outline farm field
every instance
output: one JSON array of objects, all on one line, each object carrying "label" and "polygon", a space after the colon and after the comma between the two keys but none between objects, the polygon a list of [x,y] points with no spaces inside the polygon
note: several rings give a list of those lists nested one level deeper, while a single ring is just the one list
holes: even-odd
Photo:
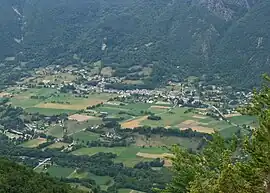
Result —
[{"label": "farm field", "polygon": [[46,142],[47,140],[44,138],[38,138],[36,139],[30,140],[22,144],[21,145],[21,146],[31,148],[37,147],[39,145]]},{"label": "farm field", "polygon": [[73,114],[77,112],[77,110],[61,109],[46,108],[32,107],[28,107],[30,108],[26,108],[25,111],[31,113],[37,113],[42,114],[48,116],[57,115],[65,113],[69,114]]},{"label": "farm field", "polygon": [[75,171],[71,173],[68,177],[69,178],[87,179],[90,179],[88,178],[95,180],[96,184],[100,186],[101,186],[102,191],[103,190],[107,190],[107,188],[113,184],[113,179],[111,177],[107,176],[98,176],[94,174],[87,172],[78,173]]},{"label": "farm field", "polygon": [[118,189],[118,193],[143,193],[143,192],[130,189]]},{"label": "farm field", "polygon": [[79,179],[88,178],[89,175],[88,172],[77,173],[76,170],[75,171],[71,173],[68,177],[69,178],[78,178]]},{"label": "farm field", "polygon": [[99,138],[99,134],[94,133],[89,131],[83,131],[76,133],[72,135],[73,139],[76,140],[87,142],[88,141],[97,140]]},{"label": "farm field", "polygon": [[99,152],[109,153],[110,152],[116,154],[117,156],[114,161],[119,163],[123,163],[125,165],[129,167],[132,167],[137,163],[144,160],[148,160],[148,158],[146,158],[140,157],[136,155],[138,152],[154,154],[160,154],[167,153],[170,151],[169,150],[165,148],[153,147],[148,147],[142,148],[144,147],[129,146],[131,147],[118,147],[110,148],[102,147],[82,148],[72,152],[72,154],[77,155],[91,155],[95,154]]},{"label": "farm field", "polygon": [[76,97],[72,94],[68,94],[58,93],[57,89],[45,88],[31,88],[27,90],[22,91],[14,88],[9,90],[9,93],[14,95],[10,102],[12,105],[24,108],[29,112],[34,113],[38,112],[45,115],[51,115],[65,113],[74,113],[79,110],[84,109],[88,106],[90,106],[106,102],[110,98],[117,96],[113,94],[102,93],[98,94],[96,93],[87,95],[87,98],[81,97]]},{"label": "farm field", "polygon": [[57,166],[50,166],[47,171],[51,176],[59,178],[65,178],[69,176],[74,170],[73,168],[69,168]]},{"label": "farm field", "polygon": [[66,147],[69,145],[68,143],[58,142],[53,144],[47,147],[50,149],[53,149],[62,148],[63,146]]},{"label": "farm field", "polygon": [[146,138],[146,136],[142,135],[136,135],[136,139],[135,137],[136,143],[135,141],[136,146],[143,147],[141,146],[150,147],[157,147],[170,146],[176,144],[177,144],[183,147],[184,148],[191,148],[195,150],[197,148],[200,141],[199,139],[193,138],[187,138],[172,136],[165,136],[161,137],[160,135],[151,135],[150,137]]},{"label": "farm field", "polygon": [[[84,122],[71,121],[71,120],[66,121],[65,124],[67,128],[67,135],[71,135],[75,133],[78,133],[82,131],[88,127],[89,126],[93,126],[101,123],[101,120],[99,119],[94,119],[92,120],[91,120]],[[47,131],[47,134],[50,135],[57,137],[62,137],[63,135],[63,127],[59,126],[61,125],[56,125],[54,126],[50,126]]]}]

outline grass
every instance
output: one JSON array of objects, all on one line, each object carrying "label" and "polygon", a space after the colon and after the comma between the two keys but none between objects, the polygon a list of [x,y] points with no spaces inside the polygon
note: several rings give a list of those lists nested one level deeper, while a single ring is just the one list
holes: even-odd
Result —
[{"label": "grass", "polygon": [[49,128],[46,134],[54,136],[59,138],[62,137],[63,137],[63,128],[61,126],[57,125],[55,126],[53,126],[49,127]]},{"label": "grass", "polygon": [[26,108],[25,111],[31,113],[37,113],[48,116],[63,114],[63,113],[72,114],[76,113],[76,110],[60,109],[45,108],[33,107],[28,107],[30,108]]},{"label": "grass", "polygon": [[38,138],[36,139],[30,140],[22,144],[21,145],[21,146],[26,147],[32,148],[36,147],[41,144],[46,142],[46,139],[42,138]]},{"label": "grass", "polygon": [[133,190],[130,189],[118,189],[118,193],[129,193]]},{"label": "grass", "polygon": [[191,120],[198,120],[192,117],[195,114],[191,113],[183,113],[188,109],[186,108],[175,108],[170,112],[167,111],[167,112],[157,115],[161,117],[161,120],[157,121],[149,120],[148,119],[141,122],[141,125],[148,125],[153,127],[157,127],[159,126],[163,127],[170,126],[175,126],[186,120],[190,119]]},{"label": "grass", "polygon": [[47,147],[50,149],[53,149],[62,148],[63,146],[66,147],[69,145],[68,143],[58,142],[53,144]]},{"label": "grass", "polygon": [[50,166],[48,170],[47,171],[50,175],[54,177],[61,178],[61,177],[64,178],[68,177],[74,170],[73,168],[69,168],[57,166]]},{"label": "grass", "polygon": [[240,116],[230,117],[229,120],[234,123],[241,125],[245,124],[248,125],[252,125],[257,122],[256,118],[252,116],[244,115]]},{"label": "grass", "polygon": [[125,147],[116,147],[112,148],[102,147],[92,147],[90,148],[82,148],[77,150],[73,152],[71,152],[75,155],[93,155],[99,152],[109,153],[110,152],[118,155],[127,148]]},{"label": "grass", "polygon": [[113,160],[118,163],[122,163],[127,166],[130,167],[132,167],[139,162],[145,160],[150,160],[144,158],[138,157],[135,155],[139,152],[146,153],[158,154],[170,152],[168,150],[164,148],[154,147],[145,147],[145,148],[133,146],[128,146],[130,147],[118,147],[110,148],[102,147],[82,148],[72,152],[72,154],[77,155],[93,155],[99,152],[110,153],[110,152],[115,154],[118,156]]},{"label": "grass", "polygon": [[147,138],[143,135],[136,135],[136,145],[140,146],[144,146],[149,147],[149,146],[156,147],[171,146],[175,144],[177,144],[183,147],[184,148],[189,148],[196,149],[199,143],[200,139],[192,138],[188,138],[172,136],[165,136],[161,137],[160,135],[151,135],[151,137],[149,138]]},{"label": "grass", "polygon": [[[67,127],[67,134],[70,135],[75,134],[73,133],[78,133],[89,126],[91,126],[99,124],[102,122],[100,119],[95,119],[84,122],[80,122],[69,120],[65,122],[65,124]],[[48,135],[51,135],[57,137],[62,137],[63,135],[63,128],[61,126],[57,125],[53,126],[50,126],[47,132]]]},{"label": "grass", "polygon": [[98,176],[94,174],[90,173],[88,175],[89,178],[94,179],[97,184],[100,185],[108,185],[110,180],[111,182],[112,180],[112,178],[108,176]]},{"label": "grass", "polygon": [[89,175],[88,172],[76,173],[78,172],[73,172],[67,177],[70,178],[78,178],[79,179],[88,178]]},{"label": "grass", "polygon": [[80,141],[86,141],[84,142],[89,141],[97,140],[99,138],[99,134],[94,133],[89,131],[83,131],[76,133],[72,135],[73,139],[76,140],[78,139]]},{"label": "grass", "polygon": [[120,188],[122,189],[118,189],[118,193],[143,193],[143,192],[130,189],[126,189]]}]

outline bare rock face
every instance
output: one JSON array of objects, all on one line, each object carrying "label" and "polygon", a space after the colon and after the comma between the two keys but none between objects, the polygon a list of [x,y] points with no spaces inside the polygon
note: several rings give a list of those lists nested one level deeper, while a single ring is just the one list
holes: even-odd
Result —
[{"label": "bare rock face", "polygon": [[202,6],[206,8],[211,12],[217,16],[225,20],[225,21],[229,21],[234,19],[237,16],[240,9],[243,10],[247,11],[249,9],[255,4],[256,4],[257,0],[195,0],[194,3],[195,4]]},{"label": "bare rock face", "polygon": [[202,6],[206,7],[209,11],[214,13],[216,15],[228,21],[232,19],[234,14],[234,11],[229,8],[228,9],[223,1],[224,0],[199,0],[199,2]]}]

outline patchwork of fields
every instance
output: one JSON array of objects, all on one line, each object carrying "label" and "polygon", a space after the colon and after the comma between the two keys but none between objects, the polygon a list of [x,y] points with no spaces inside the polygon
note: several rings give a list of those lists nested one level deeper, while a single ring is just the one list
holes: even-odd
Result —
[{"label": "patchwork of fields", "polygon": [[[128,167],[132,167],[136,164],[142,161],[154,159],[160,157],[156,155],[161,155],[164,153],[169,153],[169,150],[165,148],[157,147],[148,147],[142,148],[144,147],[129,146],[131,147],[113,147],[115,148],[100,147],[82,148],[72,152],[72,154],[77,155],[88,155],[90,156],[100,152],[109,153],[113,153],[117,155],[117,156],[114,161],[118,163],[122,163]],[[153,154],[153,157],[149,157],[139,156],[136,154],[141,153]]]},{"label": "patchwork of fields", "polygon": [[87,108],[85,107],[96,105],[107,101],[110,98],[115,96],[106,93],[98,94],[88,94],[87,98],[83,97],[76,97],[72,94],[68,94],[58,93],[56,89],[46,88],[33,88],[26,90],[10,89],[9,93],[15,96],[11,98],[11,103],[12,105],[24,108],[27,112],[34,113],[38,112],[45,115],[51,115],[64,113],[73,114],[79,110]]}]

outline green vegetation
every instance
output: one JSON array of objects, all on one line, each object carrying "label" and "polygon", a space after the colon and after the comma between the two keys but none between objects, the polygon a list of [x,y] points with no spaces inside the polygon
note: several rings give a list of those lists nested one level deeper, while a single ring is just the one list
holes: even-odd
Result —
[{"label": "green vegetation", "polygon": [[55,115],[59,115],[65,113],[69,114],[73,114],[77,112],[77,110],[61,109],[46,108],[32,107],[28,107],[30,108],[26,108],[25,111],[31,113],[39,113],[43,115],[50,116]]},{"label": "green vegetation", "polygon": [[34,172],[32,169],[19,165],[7,160],[1,159],[0,160],[0,171],[1,175],[0,179],[1,183],[0,191],[4,193],[19,193],[17,192],[26,193],[35,193],[39,192],[46,193],[78,193],[81,191],[73,189],[72,189],[68,186],[67,185],[62,183],[43,174],[39,174]]},{"label": "green vegetation", "polygon": [[270,79],[267,75],[265,78],[266,82],[260,92],[255,92],[253,99],[249,105],[241,110],[244,114],[256,116],[259,122],[259,126],[255,131],[247,130],[248,135],[243,138],[241,130],[237,136],[228,141],[226,140],[217,133],[213,135],[213,139],[209,141],[204,149],[196,154],[192,154],[187,151],[175,146],[173,151],[176,157],[172,159],[174,175],[172,182],[167,186],[166,190],[161,190],[161,192],[168,193],[182,192],[199,193],[205,193],[226,192],[230,193],[237,192],[241,193],[268,192],[269,184],[266,180],[269,176],[270,166],[270,158],[269,153],[270,145],[269,141],[270,131],[270,123],[269,119],[270,111],[270,89],[269,85]]},{"label": "green vegetation", "polygon": [[98,139],[99,138],[99,134],[94,133],[92,132],[86,131],[82,131],[77,133],[76,133],[72,135],[73,139],[76,140],[78,139],[79,141],[83,141],[85,142]]},{"label": "green vegetation", "polygon": [[74,170],[73,168],[70,168],[58,166],[50,166],[47,171],[51,176],[59,178],[65,178],[69,176]]},{"label": "green vegetation", "polygon": [[[24,75],[28,75],[28,69],[53,64],[65,65],[79,63],[86,66],[97,67],[97,73],[102,69],[112,69],[117,76],[126,76],[128,80],[143,80],[147,87],[151,87],[169,80],[180,80],[191,75],[200,76],[205,73],[209,80],[216,83],[223,83],[249,86],[259,83],[258,74],[266,70],[268,66],[267,61],[269,47],[267,40],[269,33],[269,19],[268,14],[270,4],[269,0],[244,3],[234,2],[225,3],[215,2],[209,7],[207,2],[191,3],[184,1],[169,2],[160,0],[148,2],[149,1],[138,0],[135,4],[129,3],[105,1],[101,3],[99,1],[83,2],[85,1],[66,3],[50,1],[46,3],[42,2],[23,1],[17,9],[24,16],[26,21],[32,24],[21,28],[23,22],[18,19],[19,15],[14,16],[13,2],[4,0],[0,9],[1,17],[1,26],[0,30],[3,34],[0,39],[1,44],[0,51],[0,59],[4,61],[5,68],[1,71],[2,79],[1,85],[12,84]],[[141,87],[141,81],[134,84],[114,85],[114,87]],[[21,34],[25,34],[23,42],[16,43],[14,37],[19,38]],[[23,52],[23,57],[10,61],[19,51]],[[18,59],[28,62],[27,65],[18,65]],[[59,8],[65,8],[66,12],[59,13]],[[56,26],[51,31],[45,30],[51,26]],[[104,50],[100,49],[102,42],[105,46]],[[96,13],[105,13],[102,18]],[[212,75],[220,75],[218,79]],[[84,20],[89,20],[85,26]],[[32,14],[35,9],[37,14]],[[93,64],[98,61],[99,65]],[[32,3],[36,4],[32,8]],[[81,10],[79,14],[76,10]]]},{"label": "green vegetation", "polygon": [[22,144],[21,145],[21,146],[26,147],[30,147],[31,148],[36,147],[41,144],[46,142],[46,139],[41,138],[37,138],[37,139],[30,140]]},{"label": "green vegetation", "polygon": [[136,154],[139,152],[143,153],[156,154],[168,153],[170,151],[169,150],[165,148],[155,147],[140,147],[132,146],[128,147],[115,147],[111,148],[101,147],[82,148],[72,152],[72,154],[77,155],[90,155],[90,156],[100,152],[107,153],[113,153],[117,155],[117,157],[113,160],[117,163],[122,163],[128,167],[132,167],[136,164],[140,162],[141,161],[148,160],[150,160],[145,158],[139,157]]}]

